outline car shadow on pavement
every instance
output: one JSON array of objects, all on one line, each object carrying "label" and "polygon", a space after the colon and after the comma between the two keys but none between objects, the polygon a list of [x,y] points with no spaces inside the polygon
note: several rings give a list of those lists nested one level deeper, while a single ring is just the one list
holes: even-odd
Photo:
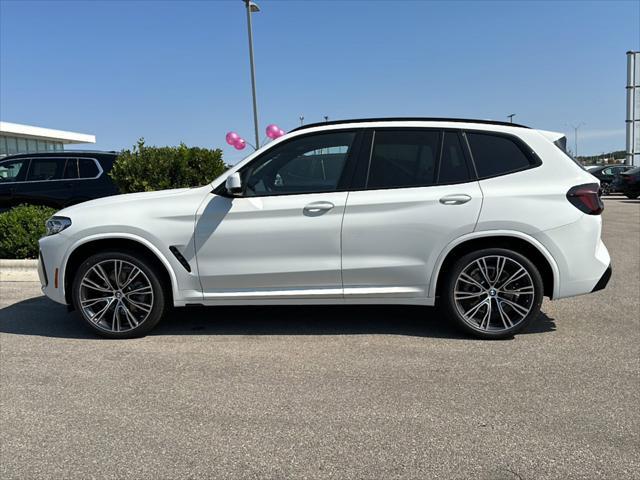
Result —
[{"label": "car shadow on pavement", "polygon": [[[149,335],[337,335],[384,334],[456,339],[470,339],[452,326],[436,308],[405,306],[284,306],[232,307],[191,307],[176,309]],[[94,339],[98,338],[81,320],[76,312],[68,312],[66,308],[43,297],[35,297],[0,309],[0,332],[10,334],[82,339]],[[556,329],[554,319],[541,312],[538,318],[523,334],[551,332]]]}]

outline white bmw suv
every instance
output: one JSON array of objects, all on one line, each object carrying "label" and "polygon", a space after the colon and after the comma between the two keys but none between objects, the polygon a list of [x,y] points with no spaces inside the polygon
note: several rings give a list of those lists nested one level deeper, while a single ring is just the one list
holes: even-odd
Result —
[{"label": "white bmw suv", "polygon": [[563,152],[564,135],[507,123],[456,119],[365,119],[303,126],[263,147],[204,187],[122,195],[91,201],[62,210],[47,222],[47,235],[40,240],[40,276],[44,293],[54,301],[72,306],[95,332],[114,339],[143,335],[157,325],[169,307],[193,305],[306,304],[388,304],[439,305],[460,328],[481,338],[504,338],[519,332],[537,318],[543,296],[555,299],[589,293],[605,287],[611,275],[610,256],[600,237],[602,204],[598,196],[598,181]]}]

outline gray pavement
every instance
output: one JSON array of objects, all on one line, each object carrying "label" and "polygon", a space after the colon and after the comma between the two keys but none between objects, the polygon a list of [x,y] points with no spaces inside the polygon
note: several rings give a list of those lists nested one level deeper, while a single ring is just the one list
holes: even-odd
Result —
[{"label": "gray pavement", "polygon": [[129,341],[97,340],[74,314],[42,297],[37,283],[0,283],[0,455],[0,478],[474,478],[483,479],[604,478],[640,478],[640,202],[616,197],[606,200],[604,238],[614,260],[614,277],[606,290],[597,294],[544,303],[542,315],[529,331],[511,340],[488,342],[462,337],[431,309],[400,307],[322,307],[224,308],[179,310],[147,338]]}]

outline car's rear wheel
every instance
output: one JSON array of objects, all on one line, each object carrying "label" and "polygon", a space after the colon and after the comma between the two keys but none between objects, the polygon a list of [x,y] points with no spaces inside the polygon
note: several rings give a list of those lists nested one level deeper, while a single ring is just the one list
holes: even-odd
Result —
[{"label": "car's rear wheel", "polygon": [[145,334],[157,325],[162,318],[167,307],[167,295],[163,287],[160,276],[151,262],[147,258],[122,252],[103,252],[91,256],[81,264],[74,279],[72,294],[74,306],[88,326],[97,333],[108,338],[134,338]]},{"label": "car's rear wheel", "polygon": [[625,193],[625,196],[630,199],[637,199],[640,195],[640,193]]},{"label": "car's rear wheel", "polygon": [[611,184],[607,182],[602,182],[600,188],[601,196],[607,196],[611,195]]},{"label": "car's rear wheel", "polygon": [[505,249],[485,249],[465,255],[457,260],[445,280],[443,295],[444,305],[449,316],[459,328],[479,338],[492,339],[508,338],[526,328],[538,315],[543,298],[543,283],[540,274],[532,262],[519,253]]}]

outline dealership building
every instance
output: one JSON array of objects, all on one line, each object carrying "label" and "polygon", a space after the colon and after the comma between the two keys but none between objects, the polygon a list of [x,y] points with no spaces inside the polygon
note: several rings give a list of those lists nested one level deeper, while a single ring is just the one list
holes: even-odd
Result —
[{"label": "dealership building", "polygon": [[64,145],[75,144],[95,144],[96,140],[96,136],[88,134],[44,128],[27,125],[5,122],[0,121],[0,157],[19,153],[34,152],[51,152],[64,150]]}]

